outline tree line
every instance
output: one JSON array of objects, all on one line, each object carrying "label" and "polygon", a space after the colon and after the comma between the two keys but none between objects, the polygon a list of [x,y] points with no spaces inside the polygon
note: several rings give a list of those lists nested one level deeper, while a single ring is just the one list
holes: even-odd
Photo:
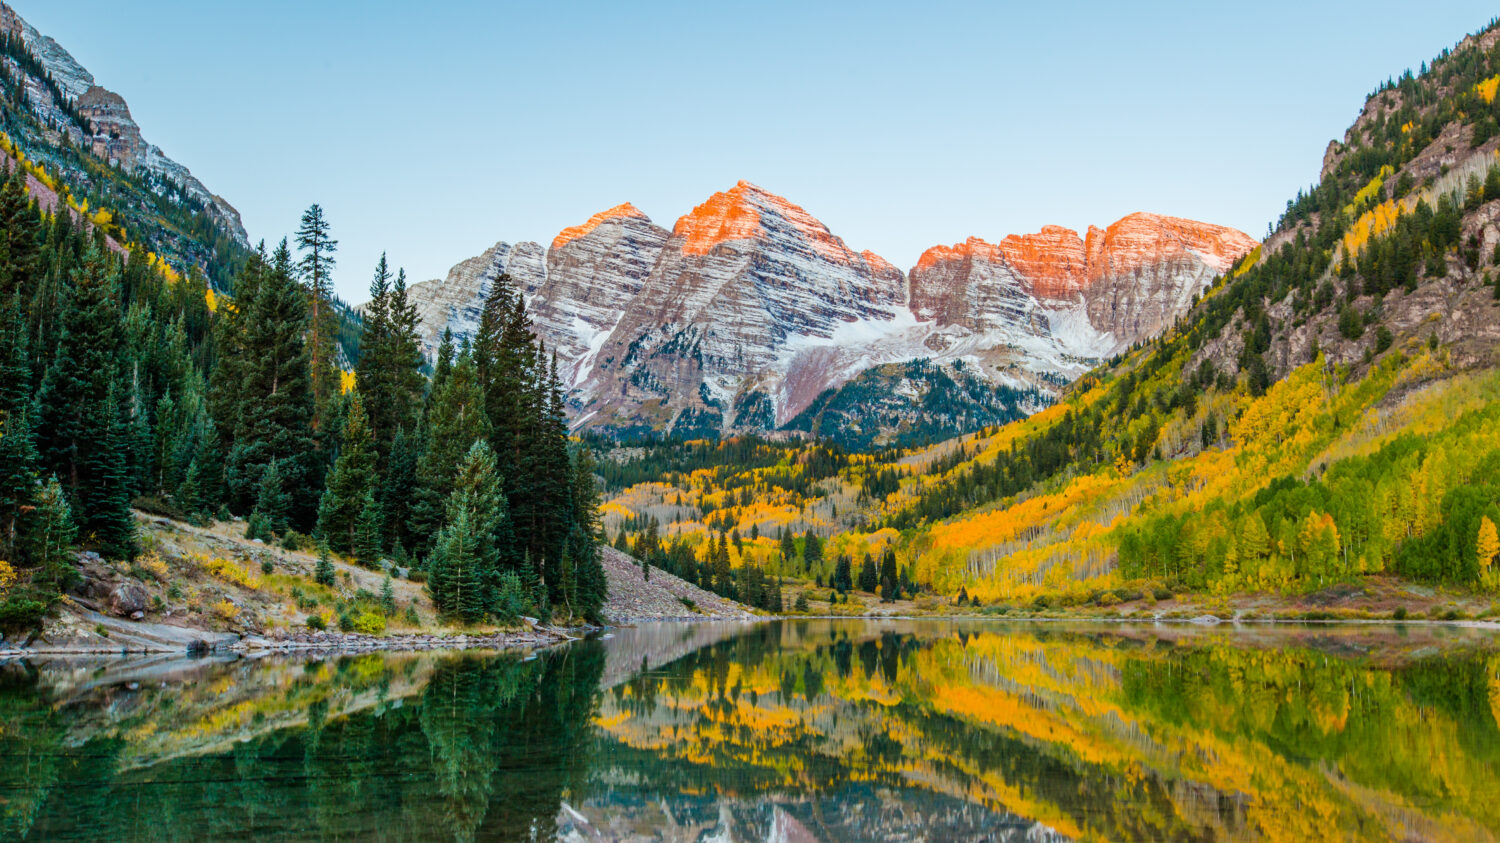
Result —
[{"label": "tree line", "polygon": [[607,589],[595,550],[597,495],[590,457],[570,445],[555,361],[535,338],[523,299],[502,277],[487,298],[479,336],[456,347],[448,334],[428,375],[403,272],[392,274],[383,256],[374,273],[355,362],[340,348],[330,280],[338,247],[320,207],[309,208],[293,241],[256,249],[235,281],[233,298],[213,294],[201,274],[173,281],[138,254],[112,250],[102,234],[66,212],[47,214],[28,198],[19,168],[0,184],[0,554],[15,583],[0,586],[0,623],[12,628],[33,625],[79,578],[74,547],[130,561],[139,552],[132,506],[195,520],[245,518],[247,536],[295,547],[315,542],[367,565],[409,569],[424,578],[440,612],[464,621],[555,611],[574,617],[597,617]]}]

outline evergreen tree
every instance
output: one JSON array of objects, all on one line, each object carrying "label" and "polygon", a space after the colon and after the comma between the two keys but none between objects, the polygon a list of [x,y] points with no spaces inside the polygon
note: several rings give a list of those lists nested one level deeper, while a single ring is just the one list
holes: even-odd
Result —
[{"label": "evergreen tree", "polygon": [[[288,514],[290,507],[290,498],[286,492],[281,467],[284,463],[277,461],[268,465],[263,473],[257,496],[253,515],[258,516],[268,533],[279,534],[288,530]],[[269,541],[270,535],[260,537]]]},{"label": "evergreen tree", "polygon": [[427,447],[417,463],[417,487],[410,528],[413,541],[418,547],[426,547],[442,523],[460,465],[475,443],[485,438],[489,428],[472,356],[465,350],[453,366],[450,374],[437,389],[428,418]]},{"label": "evergreen tree", "polygon": [[392,577],[388,574],[383,579],[380,597],[380,603],[383,614],[388,617],[395,616],[396,606]]},{"label": "evergreen tree", "polygon": [[121,350],[118,305],[119,263],[97,246],[93,246],[69,285],[62,286],[59,345],[38,394],[41,450],[47,470],[60,478],[76,509],[75,515],[86,540],[104,554],[123,557],[133,555],[133,522],[129,510],[129,467],[125,462],[125,430],[121,420],[115,386]]},{"label": "evergreen tree", "polygon": [[815,570],[822,560],[822,546],[818,537],[809,529],[805,537],[803,553],[804,570],[808,572]]},{"label": "evergreen tree", "polygon": [[51,584],[57,591],[63,591],[77,581],[79,575],[73,565],[70,550],[76,534],[71,508],[56,477],[52,477],[36,498],[36,505],[26,537],[28,545],[27,556],[32,566],[40,569],[39,580]]},{"label": "evergreen tree", "polygon": [[235,437],[247,430],[246,408],[251,399],[247,392],[247,379],[252,363],[250,333],[261,280],[271,271],[270,258],[262,241],[235,280],[235,307],[220,308],[215,315],[212,332],[215,363],[210,375],[208,397],[209,412],[227,439],[225,446],[233,446]]},{"label": "evergreen tree", "polygon": [[[342,430],[338,457],[328,477],[318,510],[317,531],[338,552],[350,552],[356,545],[362,513],[368,502],[372,501],[377,479],[375,470],[376,456],[361,394],[356,390],[351,396],[348,413]],[[373,550],[378,553],[380,545],[377,533]]]},{"label": "evergreen tree", "polygon": [[79,490],[78,499],[84,514],[80,521],[87,543],[108,558],[133,559],[136,554],[135,523],[131,508],[131,482],[125,444],[129,434],[129,428],[116,397],[113,393],[97,406],[92,427],[104,433],[87,451],[82,462],[85,476],[91,478],[90,485]]},{"label": "evergreen tree", "polygon": [[38,456],[35,447],[28,414],[24,410],[4,412],[0,419],[0,557],[19,565],[27,563],[21,556],[22,540],[30,513],[35,512],[34,503],[36,492]]},{"label": "evergreen tree", "polygon": [[314,579],[316,583],[329,587],[335,584],[335,571],[332,561],[331,554],[327,545],[320,542],[318,548],[318,555],[314,572]]},{"label": "evergreen tree", "polygon": [[290,253],[284,241],[278,248],[263,277],[257,281],[255,301],[249,303],[245,343],[244,375],[241,387],[242,412],[229,457],[227,475],[232,509],[247,510],[269,466],[277,464],[283,489],[289,490],[289,514],[301,525],[304,513],[311,514],[314,493],[310,465],[316,444],[312,433],[313,401],[307,350],[304,342],[307,314],[305,296],[293,278]]},{"label": "evergreen tree", "polygon": [[837,561],[832,585],[838,592],[846,593],[853,589],[852,564],[850,557],[842,554]]},{"label": "evergreen tree", "polygon": [[780,552],[783,562],[784,570],[794,570],[791,566],[798,557],[794,538],[791,532],[783,527],[780,534],[779,543]]},{"label": "evergreen tree", "polygon": [[382,510],[378,503],[372,490],[367,490],[358,520],[355,536],[352,548],[356,561],[365,567],[374,568],[379,566],[382,548],[381,536],[383,531]]},{"label": "evergreen tree", "polygon": [[714,547],[713,562],[713,575],[716,592],[729,599],[736,599],[736,595],[731,566],[731,559],[726,534],[721,532]]},{"label": "evergreen tree", "polygon": [[858,587],[860,591],[873,593],[879,588],[879,580],[876,565],[873,559],[869,554],[865,554],[860,568],[858,580]]},{"label": "evergreen tree", "polygon": [[408,523],[411,517],[413,490],[416,486],[418,458],[421,450],[421,430],[409,434],[405,431],[398,431],[384,465],[384,477],[380,484],[379,495],[384,545],[392,548],[403,547],[410,542]]},{"label": "evergreen tree", "polygon": [[309,317],[307,325],[307,341],[314,406],[319,414],[315,428],[322,429],[331,421],[328,410],[340,391],[339,375],[336,366],[335,319],[333,304],[332,272],[336,265],[335,256],[339,243],[330,236],[331,228],[319,204],[314,204],[304,212],[296,237],[297,246],[302,253],[297,268],[306,286],[306,298],[309,303]]},{"label": "evergreen tree", "polygon": [[393,287],[386,257],[382,255],[370,287],[371,301],[366,305],[360,344],[360,358],[356,373],[359,391],[367,397],[367,407],[376,449],[383,456],[390,455],[396,437],[403,431],[411,431],[416,423],[424,384],[416,310],[407,299],[404,270],[397,278]]},{"label": "evergreen tree", "polygon": [[882,556],[880,570],[880,591],[882,600],[889,601],[900,598],[900,583],[898,577],[896,557],[894,549],[887,547]]},{"label": "evergreen tree", "polygon": [[428,586],[435,605],[443,614],[475,623],[493,610],[499,576],[497,539],[506,515],[506,508],[494,453],[486,441],[478,440],[473,443],[456,471],[445,511],[445,523],[435,540]]}]

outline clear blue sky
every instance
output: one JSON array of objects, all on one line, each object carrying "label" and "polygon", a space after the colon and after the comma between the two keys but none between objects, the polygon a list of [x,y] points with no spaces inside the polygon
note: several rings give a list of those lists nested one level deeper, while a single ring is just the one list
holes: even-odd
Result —
[{"label": "clear blue sky", "polygon": [[502,239],[549,241],[560,229],[628,199],[665,227],[713,192],[747,178],[804,206],[856,249],[871,249],[906,268],[929,246],[975,235],[992,239],[1054,223],[1081,229],[1142,209],[1233,225],[1259,238],[1295,191],[1315,180],[1325,144],[1343,132],[1378,82],[1427,60],[1492,18],[1492,3],[1314,2],[1215,3],[707,2],[526,2],[354,0],[131,0],[9,0],[21,15],[66,46],[105,86],[124,94],[147,136],[241,210],[252,239],[280,239],[310,202],[323,203],[342,243],[338,290],[358,302],[381,250],[421,281]]}]

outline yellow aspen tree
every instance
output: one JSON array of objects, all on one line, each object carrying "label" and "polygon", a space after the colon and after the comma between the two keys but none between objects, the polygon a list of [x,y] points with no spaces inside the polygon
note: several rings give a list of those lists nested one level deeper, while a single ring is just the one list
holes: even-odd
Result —
[{"label": "yellow aspen tree", "polygon": [[1500,537],[1497,533],[1496,524],[1487,516],[1482,518],[1478,534],[1476,547],[1481,576],[1486,579],[1496,558],[1500,554]]}]

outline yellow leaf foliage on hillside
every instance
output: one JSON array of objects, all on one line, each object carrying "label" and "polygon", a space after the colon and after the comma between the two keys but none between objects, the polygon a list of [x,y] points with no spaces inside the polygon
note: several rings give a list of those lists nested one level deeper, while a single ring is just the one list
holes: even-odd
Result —
[{"label": "yellow leaf foliage on hillside", "polygon": [[1479,83],[1475,87],[1475,91],[1486,104],[1492,104],[1500,87],[1500,75],[1489,78]]},{"label": "yellow leaf foliage on hillside", "polygon": [[1372,238],[1390,229],[1405,210],[1404,205],[1393,200],[1386,200],[1363,214],[1355,221],[1345,233],[1342,240],[1345,256],[1354,257],[1369,243]]}]

